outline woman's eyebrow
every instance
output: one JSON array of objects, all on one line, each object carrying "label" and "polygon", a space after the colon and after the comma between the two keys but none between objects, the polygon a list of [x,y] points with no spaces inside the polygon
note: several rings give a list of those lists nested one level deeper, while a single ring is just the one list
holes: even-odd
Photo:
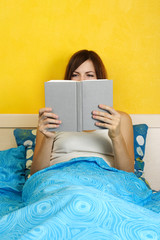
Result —
[{"label": "woman's eyebrow", "polygon": [[[85,73],[92,73],[90,72],[95,73],[95,71],[94,71],[88,71]],[[73,73],[80,73],[78,71],[74,71]]]},{"label": "woman's eyebrow", "polygon": [[95,71],[88,71],[85,73],[91,73],[89,72],[95,73]]}]

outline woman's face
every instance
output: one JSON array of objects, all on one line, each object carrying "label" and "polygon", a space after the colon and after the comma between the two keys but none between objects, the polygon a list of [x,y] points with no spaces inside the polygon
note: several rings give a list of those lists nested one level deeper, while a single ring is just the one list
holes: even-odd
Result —
[{"label": "woman's face", "polygon": [[87,59],[89,60],[87,60],[84,62],[72,73],[71,80],[78,81],[86,80],[90,80],[97,79],[96,73],[94,67],[94,66],[91,60]]}]

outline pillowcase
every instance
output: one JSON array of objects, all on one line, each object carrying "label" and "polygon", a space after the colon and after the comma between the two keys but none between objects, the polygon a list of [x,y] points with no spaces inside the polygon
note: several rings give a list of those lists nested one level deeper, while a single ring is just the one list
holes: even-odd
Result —
[{"label": "pillowcase", "polygon": [[35,129],[16,129],[14,130],[14,134],[16,141],[17,145],[20,146],[22,145],[25,146],[26,150],[26,156],[25,173],[25,177],[27,180],[30,176],[30,170],[32,162],[33,156],[36,140],[36,136],[37,130]]},{"label": "pillowcase", "polygon": [[140,124],[136,125],[133,125],[134,139],[134,149],[135,167],[135,175],[136,173],[137,177],[141,177],[143,173],[144,167],[144,162],[143,160],[145,152],[146,139],[147,135],[148,127],[146,124]]},{"label": "pillowcase", "polygon": [[133,125],[134,139],[134,156],[135,160],[134,171],[136,176],[140,179],[144,181],[149,188],[150,188],[149,184],[145,178],[143,177],[144,167],[144,163],[143,159],[145,154],[146,138],[147,138],[148,126],[145,124],[140,124],[136,125]]},{"label": "pillowcase", "polygon": [[[134,144],[135,164],[135,175],[143,180],[145,180],[142,176],[144,168],[144,163],[143,159],[145,152],[146,139],[147,135],[148,127],[146,124],[140,124],[136,125],[133,125],[134,137]],[[14,131],[14,135],[18,146],[23,145],[26,147],[26,167],[25,171],[26,179],[30,177],[30,169],[32,162],[33,154],[35,146],[36,140],[36,129],[15,129]]]},{"label": "pillowcase", "polygon": [[24,146],[22,145],[16,148],[13,148],[2,151],[0,151],[0,187],[1,191],[8,189],[12,190],[12,192],[17,191],[19,192],[22,191],[23,186],[25,182],[25,175],[26,155],[26,150]]}]

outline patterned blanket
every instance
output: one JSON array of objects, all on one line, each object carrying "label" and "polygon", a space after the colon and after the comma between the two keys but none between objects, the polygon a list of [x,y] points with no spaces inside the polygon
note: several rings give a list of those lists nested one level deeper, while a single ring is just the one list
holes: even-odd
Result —
[{"label": "patterned blanket", "polygon": [[40,171],[31,176],[26,182],[23,188],[22,194],[11,189],[3,189],[3,199],[1,200],[0,219],[0,239],[6,240],[17,239],[30,240],[28,239],[59,240],[101,240],[105,239],[114,240],[141,240],[160,239],[160,192],[154,192],[147,187],[143,181],[138,179],[133,173],[129,173],[109,167],[102,158],[90,157],[86,158],[82,157],[73,159],[65,163],[60,163]]}]

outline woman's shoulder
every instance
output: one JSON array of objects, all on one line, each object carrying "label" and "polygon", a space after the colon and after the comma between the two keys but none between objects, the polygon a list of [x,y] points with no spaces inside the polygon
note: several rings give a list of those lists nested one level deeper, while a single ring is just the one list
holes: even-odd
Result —
[{"label": "woman's shoulder", "polygon": [[126,118],[124,117],[129,118],[130,118],[130,116],[127,112],[116,110],[121,116],[122,117]]},{"label": "woman's shoulder", "polygon": [[121,121],[125,123],[132,123],[132,121],[131,117],[128,113],[121,111],[117,110],[117,111],[120,115],[121,117]]}]

